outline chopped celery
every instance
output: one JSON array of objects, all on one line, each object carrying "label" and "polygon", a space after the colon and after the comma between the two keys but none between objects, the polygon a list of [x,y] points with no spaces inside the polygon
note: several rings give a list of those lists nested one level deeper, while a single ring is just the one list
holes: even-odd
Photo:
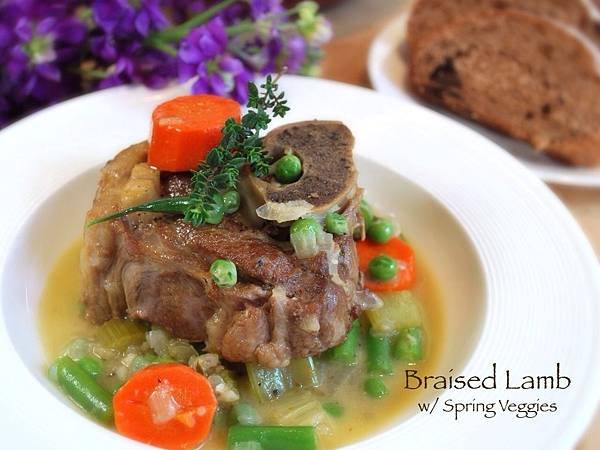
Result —
[{"label": "chopped celery", "polygon": [[[251,426],[235,425],[229,428],[227,443],[228,450],[253,450],[259,448],[262,450],[316,450],[316,436],[312,427],[298,426],[283,427],[277,426]],[[256,447],[255,443],[259,443],[260,447]],[[247,446],[242,446],[243,443],[248,443]]]},{"label": "chopped celery", "polygon": [[215,413],[213,420],[213,425],[225,427],[228,426],[229,420],[229,409],[225,408],[220,405],[219,405]]},{"label": "chopped celery", "polygon": [[319,251],[319,246],[318,244],[320,236],[323,232],[320,224],[314,218],[303,218],[295,221],[290,228],[290,241],[298,258],[307,258],[315,256]]},{"label": "chopped celery", "polygon": [[232,411],[235,418],[238,423],[244,425],[259,425],[262,421],[262,420],[256,409],[248,403],[243,402],[239,402],[233,406]]},{"label": "chopped celery", "polygon": [[52,382],[57,383],[58,383],[58,366],[56,361],[49,366],[48,371],[48,377]]},{"label": "chopped celery", "polygon": [[153,363],[162,362],[163,359],[153,354],[147,354],[143,355],[139,355],[134,358],[129,367],[130,374],[132,374],[143,368],[144,368]]},{"label": "chopped celery", "polygon": [[405,291],[389,293],[385,292],[379,293],[379,295],[383,301],[383,306],[377,309],[367,310],[366,314],[375,332],[389,335],[398,333],[405,328],[421,326],[423,313],[419,302],[410,291]]},{"label": "chopped celery", "polygon": [[129,346],[143,343],[145,339],[146,328],[140,323],[124,319],[111,319],[100,326],[96,338],[103,346],[116,349],[123,351]]},{"label": "chopped celery", "polygon": [[314,394],[309,391],[300,389],[301,390],[290,390],[280,398],[270,404],[267,414],[268,423],[273,423],[279,425],[292,426],[296,425],[307,426],[313,426],[318,434],[329,434],[333,427],[332,419],[324,410],[319,400]]},{"label": "chopped celery", "polygon": [[322,407],[325,412],[331,416],[337,418],[341,417],[344,413],[344,408],[340,403],[336,402],[327,402],[322,404]]},{"label": "chopped celery", "polygon": [[358,342],[360,331],[360,325],[358,320],[355,320],[352,324],[350,329],[344,341],[340,344],[329,351],[332,359],[348,364],[354,364],[356,361],[356,355]]},{"label": "chopped celery", "polygon": [[274,400],[280,396],[292,386],[292,380],[288,368],[273,368],[275,369],[266,368],[256,364],[246,364],[248,376],[253,393],[256,395],[259,401],[264,402]]},{"label": "chopped celery", "polygon": [[292,359],[289,366],[289,371],[291,375],[293,383],[297,386],[302,388],[311,387],[317,387],[321,385],[322,381],[322,377],[317,363],[314,358],[310,357],[299,359]]},{"label": "chopped celery", "polygon": [[320,368],[322,376],[323,382],[316,390],[323,395],[329,396],[334,394],[340,387],[344,386],[353,375],[355,375],[360,366],[359,364],[352,365],[348,365],[344,363],[333,360],[326,360],[324,361],[320,361],[321,368]]},{"label": "chopped celery", "polygon": [[88,339],[84,338],[77,338],[70,342],[64,353],[71,358],[76,361],[90,354],[91,350],[91,346],[92,342]]},{"label": "chopped celery", "polygon": [[393,351],[393,356],[397,359],[410,363],[414,363],[423,359],[424,353],[424,335],[422,327],[413,327],[401,330],[396,339]]}]

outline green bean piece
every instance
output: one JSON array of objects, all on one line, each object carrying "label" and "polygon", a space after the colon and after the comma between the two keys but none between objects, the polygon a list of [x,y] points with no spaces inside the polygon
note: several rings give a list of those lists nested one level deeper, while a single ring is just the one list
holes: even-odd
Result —
[{"label": "green bean piece", "polygon": [[300,177],[302,173],[302,164],[300,159],[296,156],[292,154],[286,154],[277,161],[275,165],[275,177],[277,181],[283,184],[288,184],[297,181]]},{"label": "green bean piece", "polygon": [[354,364],[356,361],[358,341],[360,332],[360,325],[358,320],[355,320],[352,324],[348,333],[344,341],[336,347],[332,348],[330,354],[332,359],[342,362],[349,365]]},{"label": "green bean piece", "polygon": [[327,213],[325,220],[325,227],[326,231],[335,235],[343,235],[348,233],[348,224],[346,218],[342,215],[338,213]]},{"label": "green bean piece", "polygon": [[74,402],[91,415],[103,423],[111,423],[113,418],[112,396],[106,391],[95,381],[93,377],[68,356],[62,356],[57,361],[57,378],[59,386],[63,389]]},{"label": "green bean piece", "polygon": [[128,208],[113,214],[99,217],[88,222],[86,226],[89,227],[99,223],[116,219],[132,213],[139,212],[169,213],[172,214],[183,214],[191,204],[191,198],[186,196],[182,196],[180,197],[161,198],[149,202]]},{"label": "green bean piece", "polygon": [[316,437],[314,427],[310,426],[253,426],[235,425],[229,428],[228,437],[228,450],[238,449],[247,447],[239,447],[244,443],[259,443],[262,450],[316,450]]},{"label": "green bean piece", "polygon": [[388,281],[396,277],[397,273],[397,261],[387,255],[382,254],[373,258],[369,263],[368,266],[369,275],[374,279],[380,281]]},{"label": "green bean piece", "polygon": [[87,355],[77,361],[77,364],[93,377],[95,378],[102,373],[103,367],[103,363],[101,359],[95,356],[91,355]]},{"label": "green bean piece", "polygon": [[382,379],[378,377],[370,377],[365,380],[363,388],[366,393],[370,396],[377,399],[381,398],[389,394],[389,390]]},{"label": "green bean piece", "polygon": [[237,269],[234,263],[231,261],[223,259],[217,259],[211,264],[210,269],[211,277],[217,286],[222,287],[233,287],[237,282]]},{"label": "green bean piece", "polygon": [[367,370],[370,375],[391,375],[394,373],[394,369],[391,358],[390,338],[386,336],[379,336],[373,333],[373,329],[369,329],[366,339],[367,357]]},{"label": "green bean piece", "polygon": [[229,191],[223,194],[224,210],[225,214],[230,214],[235,212],[239,209],[240,203],[240,194],[236,191]]},{"label": "green bean piece", "polygon": [[414,363],[422,360],[424,356],[424,335],[422,327],[412,327],[401,330],[396,339],[393,351],[393,355],[395,358],[408,363]]},{"label": "green bean piece", "polygon": [[239,402],[233,406],[232,410],[234,417],[239,424],[244,425],[259,425],[261,422],[261,418],[256,410],[253,406],[248,403],[243,402]]},{"label": "green bean piece", "polygon": [[394,230],[392,222],[386,219],[375,218],[367,229],[367,236],[373,241],[379,244],[384,244],[388,242],[394,234]]},{"label": "green bean piece", "polygon": [[225,212],[224,200],[222,195],[218,194],[215,194],[211,197],[214,202],[206,206],[206,215],[204,219],[207,224],[211,224],[215,225],[220,223],[223,219]]},{"label": "green bean piece", "polygon": [[243,442],[235,443],[233,446],[231,450],[263,450],[263,448],[259,442],[253,441],[245,441],[247,442]]},{"label": "green bean piece", "polygon": [[344,413],[344,407],[340,404],[337,402],[327,402],[322,404],[322,407],[325,412],[331,416],[335,418],[337,418],[341,417]]},{"label": "green bean piece", "polygon": [[371,207],[366,200],[362,199],[361,198],[359,209],[363,218],[365,226],[365,229],[369,230],[368,229],[373,221],[374,217],[374,215]]}]

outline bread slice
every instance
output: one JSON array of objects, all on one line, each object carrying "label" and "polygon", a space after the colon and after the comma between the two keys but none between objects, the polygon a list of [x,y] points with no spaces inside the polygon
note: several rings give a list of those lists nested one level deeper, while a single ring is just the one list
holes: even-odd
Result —
[{"label": "bread slice", "polygon": [[408,25],[407,39],[410,50],[421,36],[426,35],[451,21],[471,13],[493,10],[498,11],[514,9],[558,20],[578,29],[600,46],[600,30],[597,26],[589,5],[585,2],[590,0],[416,0],[412,8]]},{"label": "bread slice", "polygon": [[516,11],[471,13],[459,20],[455,20],[419,39],[410,56],[409,67],[409,82],[415,93],[430,102],[444,106],[460,114],[529,142],[535,147],[572,164],[595,166],[600,164],[600,73],[595,48],[568,28],[555,21]]}]

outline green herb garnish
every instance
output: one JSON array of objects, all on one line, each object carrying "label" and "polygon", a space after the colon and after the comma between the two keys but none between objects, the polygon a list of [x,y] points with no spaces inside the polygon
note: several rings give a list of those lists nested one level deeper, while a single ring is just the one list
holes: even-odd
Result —
[{"label": "green herb garnish", "polygon": [[192,190],[189,196],[163,198],[125,209],[117,213],[95,219],[89,222],[88,226],[121,217],[134,212],[151,212],[177,214],[183,214],[183,219],[190,222],[195,226],[214,222],[215,211],[222,210],[222,194],[228,191],[236,190],[239,179],[240,169],[247,164],[255,176],[264,177],[269,173],[270,158],[264,153],[261,132],[267,129],[273,117],[284,117],[289,108],[282,92],[278,92],[278,82],[280,75],[274,78],[270,74],[259,88],[253,82],[248,83],[249,98],[247,104],[248,109],[239,123],[232,119],[227,120],[222,130],[223,136],[219,144],[208,153],[206,158],[192,174]]}]

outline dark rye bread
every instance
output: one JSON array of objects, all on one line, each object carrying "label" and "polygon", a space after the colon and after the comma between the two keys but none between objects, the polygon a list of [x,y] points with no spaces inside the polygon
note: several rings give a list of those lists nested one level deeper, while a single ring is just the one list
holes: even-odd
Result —
[{"label": "dark rye bread", "polygon": [[600,75],[593,47],[556,22],[528,14],[514,11],[503,11],[472,14],[451,22],[419,40],[410,55],[409,70],[409,81],[414,92],[430,102],[444,106],[460,114],[529,142],[536,148],[567,162],[583,165],[600,165]]},{"label": "dark rye bread", "polygon": [[407,38],[409,49],[413,47],[419,39],[449,22],[469,14],[484,11],[501,11],[509,9],[514,9],[560,21],[579,30],[600,46],[600,31],[583,0],[416,0],[412,8],[409,21]]}]

